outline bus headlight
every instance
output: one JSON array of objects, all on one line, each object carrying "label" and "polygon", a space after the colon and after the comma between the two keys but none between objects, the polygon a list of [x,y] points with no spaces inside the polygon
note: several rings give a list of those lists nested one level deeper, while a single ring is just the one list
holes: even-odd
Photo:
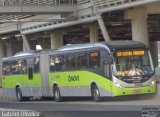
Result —
[{"label": "bus headlight", "polygon": [[115,85],[116,86],[119,88],[125,88],[123,86],[116,82]]},{"label": "bus headlight", "polygon": [[156,84],[156,81],[152,81],[150,85],[151,86]]}]

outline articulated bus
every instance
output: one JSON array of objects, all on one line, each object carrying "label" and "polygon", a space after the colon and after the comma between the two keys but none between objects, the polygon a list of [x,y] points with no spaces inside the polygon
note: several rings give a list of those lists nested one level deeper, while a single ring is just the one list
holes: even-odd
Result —
[{"label": "articulated bus", "polygon": [[116,96],[131,95],[150,94],[156,92],[156,85],[155,81],[154,68],[150,52],[148,47],[140,42],[132,41],[110,41],[108,42],[102,42],[83,44],[75,44],[67,45],[56,50],[40,51],[34,51],[22,52],[18,53],[13,56],[4,58],[2,59],[3,69],[2,68],[3,76],[3,81],[2,85],[6,96],[15,96],[19,102],[20,101],[28,100],[33,97],[54,97],[56,102],[62,101],[62,97],[73,97],[78,96],[82,97],[87,96],[92,96],[93,100],[98,102],[103,97],[112,97]]}]

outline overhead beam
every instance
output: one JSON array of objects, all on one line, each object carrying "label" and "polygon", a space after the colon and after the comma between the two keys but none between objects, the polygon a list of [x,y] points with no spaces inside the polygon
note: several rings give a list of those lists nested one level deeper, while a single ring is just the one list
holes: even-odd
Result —
[{"label": "overhead beam", "polygon": [[156,2],[158,3],[154,3],[146,5],[147,10],[147,14],[160,14],[160,2]]}]

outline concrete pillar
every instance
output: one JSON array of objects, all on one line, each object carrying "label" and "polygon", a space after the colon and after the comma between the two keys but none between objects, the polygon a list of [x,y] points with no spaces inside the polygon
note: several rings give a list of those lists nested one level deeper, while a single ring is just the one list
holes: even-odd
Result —
[{"label": "concrete pillar", "polygon": [[155,67],[158,67],[158,63],[159,65],[158,60],[158,42],[156,41],[152,41],[150,42],[150,46],[151,54],[153,59],[153,63]]},{"label": "concrete pillar", "polygon": [[101,30],[104,38],[105,40],[106,41],[110,41],[110,38],[107,30],[104,22],[101,15],[96,14],[96,15],[98,18],[98,22]]},{"label": "concrete pillar", "polygon": [[96,42],[98,42],[98,28],[96,27],[98,27],[96,23],[93,23],[89,25],[89,29],[90,37],[90,41],[91,43]]},{"label": "concrete pillar", "polygon": [[2,58],[4,57],[3,46],[2,40],[0,38],[0,76],[2,76]]},{"label": "concrete pillar", "polygon": [[12,43],[11,39],[7,42],[6,47],[6,56],[9,57],[7,56],[12,56]]},{"label": "concrete pillar", "polygon": [[126,19],[130,19],[132,24],[132,40],[138,41],[143,43],[149,46],[148,32],[147,25],[147,14],[146,7],[144,6],[140,6],[142,7],[135,7],[134,9],[130,10],[129,10],[125,13],[125,17]]},{"label": "concrete pillar", "polygon": [[21,34],[23,42],[23,49],[24,51],[31,50],[30,43],[29,45],[29,40],[28,40],[26,35],[22,34]]},{"label": "concrete pillar", "polygon": [[[110,41],[111,39],[110,38],[106,27],[102,17],[101,14],[100,15],[97,11],[97,8],[95,7],[93,7],[93,14],[94,12],[97,17],[98,23],[102,32],[103,36],[105,41]],[[91,4],[94,6],[96,6],[93,0],[90,0]]]},{"label": "concrete pillar", "polygon": [[63,33],[60,31],[55,31],[51,33],[50,36],[51,45],[51,49],[56,49],[61,46],[63,46]]},{"label": "concrete pillar", "polygon": [[27,49],[24,43],[24,41],[22,42],[23,44],[23,51],[27,51]]}]

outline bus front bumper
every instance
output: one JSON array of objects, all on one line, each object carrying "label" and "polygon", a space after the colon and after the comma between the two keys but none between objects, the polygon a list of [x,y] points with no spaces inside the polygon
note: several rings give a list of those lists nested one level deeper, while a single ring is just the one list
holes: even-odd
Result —
[{"label": "bus front bumper", "polygon": [[113,95],[115,96],[130,95],[145,94],[157,93],[156,92],[156,84],[149,86],[138,87],[130,88],[120,88],[116,86],[113,87]]}]

